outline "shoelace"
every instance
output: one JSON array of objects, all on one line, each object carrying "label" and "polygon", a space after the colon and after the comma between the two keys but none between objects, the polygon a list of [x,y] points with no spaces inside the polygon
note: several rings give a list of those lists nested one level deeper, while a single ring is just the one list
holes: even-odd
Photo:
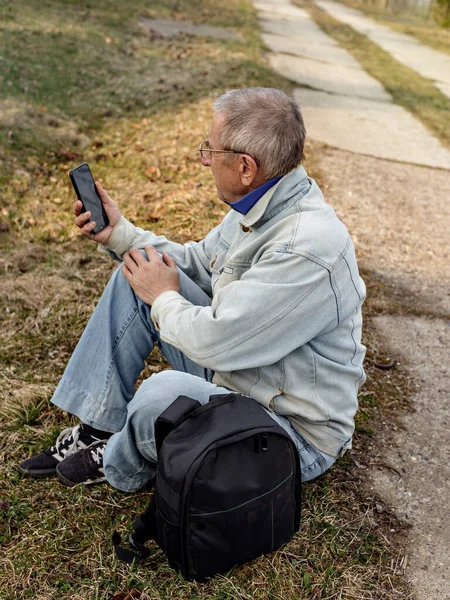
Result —
[{"label": "shoelace", "polygon": [[102,440],[93,443],[89,447],[90,453],[92,458],[96,464],[100,467],[102,467],[104,450],[106,445],[106,443]]},{"label": "shoelace", "polygon": [[56,454],[63,458],[75,452],[79,441],[81,424],[71,428],[67,428],[62,431],[56,440],[55,445],[50,448],[50,454]]}]

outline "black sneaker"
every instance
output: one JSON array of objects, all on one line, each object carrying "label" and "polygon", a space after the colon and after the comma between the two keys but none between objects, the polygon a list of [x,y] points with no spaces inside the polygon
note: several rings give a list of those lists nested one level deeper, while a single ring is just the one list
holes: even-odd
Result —
[{"label": "black sneaker", "polygon": [[87,448],[67,457],[60,463],[56,466],[56,474],[60,481],[65,485],[71,487],[82,484],[85,485],[91,485],[107,481],[103,469],[103,455],[107,441],[102,440],[93,443]]},{"label": "black sneaker", "polygon": [[52,476],[56,474],[56,468],[59,463],[68,457],[85,449],[100,439],[85,431],[83,423],[71,428],[64,429],[58,437],[54,446],[45,450],[41,453],[24,460],[18,466],[18,470],[24,475],[36,478],[43,478]]}]

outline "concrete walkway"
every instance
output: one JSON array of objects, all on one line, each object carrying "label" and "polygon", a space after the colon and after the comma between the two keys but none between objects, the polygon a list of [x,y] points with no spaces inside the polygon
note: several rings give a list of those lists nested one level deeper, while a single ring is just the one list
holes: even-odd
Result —
[{"label": "concrete walkway", "polygon": [[262,28],[262,38],[270,50],[269,59],[272,69],[301,85],[293,93],[302,108],[309,137],[336,147],[354,152],[391,160],[441,168],[450,169],[450,152],[416,119],[406,110],[392,102],[392,98],[379,82],[364,71],[354,58],[316,25],[307,12],[293,5],[287,0],[254,0]]},{"label": "concrete walkway", "polygon": [[427,79],[431,79],[439,90],[450,99],[450,55],[440,52],[425,45],[409,35],[396,32],[357,11],[342,4],[328,0],[316,0],[317,5],[338,20],[348,25],[371,40],[393,56],[397,61],[412,69]]}]

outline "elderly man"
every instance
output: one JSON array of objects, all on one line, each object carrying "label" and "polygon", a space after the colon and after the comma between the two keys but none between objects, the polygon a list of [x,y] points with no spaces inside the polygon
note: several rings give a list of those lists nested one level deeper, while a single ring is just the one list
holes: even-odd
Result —
[{"label": "elderly man", "polygon": [[[97,183],[111,225],[96,235],[92,233],[95,223],[89,221],[90,213],[80,213],[81,202],[74,203],[75,222],[84,234],[107,248],[111,255],[123,262],[109,282],[77,346],[51,401],[81,419],[80,425],[63,431],[53,447],[20,463],[20,472],[33,477],[57,476],[67,486],[107,481],[120,490],[135,492],[154,478],[156,456],[154,428],[155,419],[181,394],[206,403],[212,395],[236,391],[256,399],[289,434],[298,448],[303,481],[311,480],[325,472],[351,445],[359,386],[364,382],[361,307],[366,292],[359,274],[353,244],[346,229],[323,199],[321,191],[302,166],[305,131],[300,109],[292,99],[275,89],[256,88],[230,91],[216,101],[208,139],[200,145],[201,163],[212,170],[219,198],[231,207],[224,220],[199,243],[178,244],[132,225],[121,214],[117,205]],[[155,343],[174,367],[146,379],[135,394],[135,384]]]}]

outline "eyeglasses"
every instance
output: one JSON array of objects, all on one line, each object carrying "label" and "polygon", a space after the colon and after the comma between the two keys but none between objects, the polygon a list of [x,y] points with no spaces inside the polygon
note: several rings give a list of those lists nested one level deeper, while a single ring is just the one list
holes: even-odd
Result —
[{"label": "eyeglasses", "polygon": [[205,140],[200,144],[199,149],[200,154],[203,159],[207,159],[211,158],[211,153],[225,153],[242,154],[246,154],[251,157],[255,161],[258,166],[259,162],[252,156],[247,153],[243,152],[236,151],[230,150],[221,150],[211,149],[209,146],[209,141]]}]

